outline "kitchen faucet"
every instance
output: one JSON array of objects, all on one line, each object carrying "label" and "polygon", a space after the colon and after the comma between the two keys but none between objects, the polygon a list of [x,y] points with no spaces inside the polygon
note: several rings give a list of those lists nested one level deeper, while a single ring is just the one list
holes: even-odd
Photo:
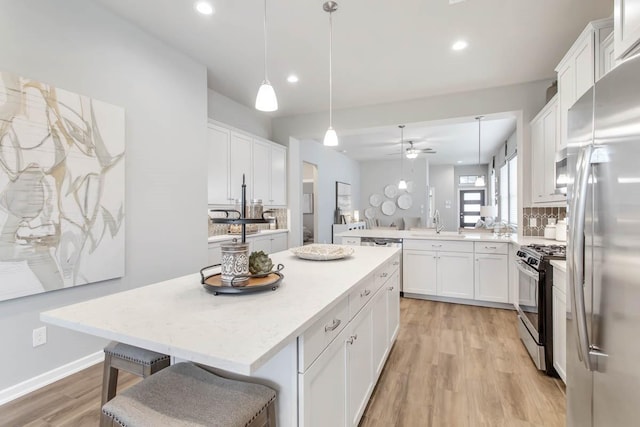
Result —
[{"label": "kitchen faucet", "polygon": [[444,226],[441,222],[441,220],[439,210],[436,209],[434,213],[434,217],[433,219],[435,223],[436,233],[438,234],[443,230]]}]

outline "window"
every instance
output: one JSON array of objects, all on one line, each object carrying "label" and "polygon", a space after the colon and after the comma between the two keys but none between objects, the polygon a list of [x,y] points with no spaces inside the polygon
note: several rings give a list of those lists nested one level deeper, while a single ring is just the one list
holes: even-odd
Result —
[{"label": "window", "polygon": [[485,194],[483,189],[478,190],[460,190],[460,215],[459,226],[462,228],[474,228],[478,220],[480,220],[480,207],[485,204]]},{"label": "window", "polygon": [[500,220],[513,225],[517,226],[518,222],[517,195],[517,156],[515,156],[510,159],[500,168],[499,181],[499,204]]},{"label": "window", "polygon": [[478,179],[478,175],[460,175],[459,178],[459,185],[465,185],[463,186],[470,185],[475,185],[476,180]]}]

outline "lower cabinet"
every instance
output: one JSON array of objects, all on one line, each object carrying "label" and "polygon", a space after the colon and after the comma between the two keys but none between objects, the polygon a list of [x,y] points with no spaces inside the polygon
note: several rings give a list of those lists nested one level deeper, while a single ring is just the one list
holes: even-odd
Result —
[{"label": "lower cabinet", "polygon": [[566,277],[563,271],[554,268],[554,275],[552,292],[553,296],[552,304],[553,320],[553,365],[562,380],[566,383]]},{"label": "lower cabinet", "polygon": [[[348,420],[347,425],[357,426],[360,418],[366,407],[368,399],[373,387],[373,368],[372,349],[373,345],[372,328],[371,303],[363,308],[357,316],[353,319],[348,327],[351,332],[346,341],[347,365],[347,370],[348,380],[347,384]],[[383,331],[376,331],[376,335],[381,333]]]},{"label": "lower cabinet", "polygon": [[437,276],[436,272],[437,258],[437,252],[433,251],[427,251],[408,249],[403,250],[403,292],[410,293],[430,295],[436,295],[437,290],[436,288]]},{"label": "lower cabinet", "polygon": [[496,254],[498,255],[484,254],[476,254],[475,267],[475,299],[485,301],[507,303],[509,302],[509,284],[508,255]]},{"label": "lower cabinet", "polygon": [[304,373],[299,375],[299,385],[300,399],[299,403],[300,419],[300,425],[307,427],[344,426],[347,418],[347,396],[345,350],[345,342],[351,331],[346,327]]},{"label": "lower cabinet", "polygon": [[[399,260],[395,259],[388,263],[371,276],[366,285],[367,290],[371,289],[372,295],[369,299],[353,316],[346,326],[307,368],[305,363],[299,363],[298,383],[300,392],[299,405],[299,425],[303,427],[314,426],[351,427],[358,426],[376,382],[399,330],[399,272],[396,266]],[[299,356],[299,360],[306,360],[307,351],[313,358],[318,329],[329,333],[338,329],[332,326],[341,324],[336,321],[327,323],[329,318],[336,317],[330,314],[308,329],[298,340],[298,350],[304,357]],[[389,277],[385,282],[376,286],[376,277]],[[346,300],[337,305],[334,311],[343,312],[339,308],[345,306]],[[352,297],[359,298],[359,292],[349,294],[349,304]],[[353,307],[360,307],[357,300]]]},{"label": "lower cabinet", "polygon": [[474,298],[474,270],[473,253],[439,252],[437,263],[437,295],[449,297],[472,299]]}]

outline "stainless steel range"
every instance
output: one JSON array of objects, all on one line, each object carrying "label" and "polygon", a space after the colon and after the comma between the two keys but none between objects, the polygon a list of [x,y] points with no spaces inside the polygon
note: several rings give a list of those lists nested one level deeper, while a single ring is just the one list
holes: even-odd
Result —
[{"label": "stainless steel range", "polygon": [[558,376],[553,366],[553,335],[552,312],[552,293],[553,271],[549,261],[553,259],[566,259],[566,245],[529,245],[521,247],[517,254],[516,261],[518,272],[519,300],[518,317],[518,327],[521,339],[538,369],[545,371],[549,375]]}]

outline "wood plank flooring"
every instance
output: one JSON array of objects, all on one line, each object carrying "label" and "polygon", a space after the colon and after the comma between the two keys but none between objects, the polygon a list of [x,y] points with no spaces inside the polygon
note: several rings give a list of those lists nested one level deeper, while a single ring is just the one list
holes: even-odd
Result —
[{"label": "wood plank flooring", "polygon": [[[511,311],[407,299],[401,299],[401,328],[398,338],[361,422],[361,427],[486,426],[522,427],[529,426],[564,426],[565,401],[564,388],[561,382],[538,373],[518,338],[515,313]],[[97,426],[99,421],[100,392],[102,376],[102,364],[87,369],[0,407],[0,426],[72,426]],[[121,372],[119,384],[120,391],[140,380],[137,377]]]},{"label": "wood plank flooring", "polygon": [[552,427],[565,425],[565,389],[561,381],[538,372],[518,337],[516,315],[513,311],[409,299],[403,299],[401,303],[401,327],[398,338],[379,380],[360,425],[361,427],[420,426],[498,426],[511,427],[537,426]]}]

